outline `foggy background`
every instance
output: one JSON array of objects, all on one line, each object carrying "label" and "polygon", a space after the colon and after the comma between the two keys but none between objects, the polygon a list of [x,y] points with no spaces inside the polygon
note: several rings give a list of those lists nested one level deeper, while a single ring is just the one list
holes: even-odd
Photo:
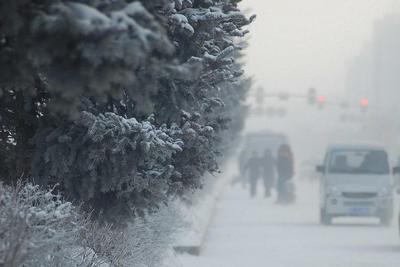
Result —
[{"label": "foggy background", "polygon": [[[233,177],[232,187],[228,188],[217,202],[216,212],[207,235],[205,248],[199,258],[184,257],[185,266],[272,266],[276,267],[299,266],[325,266],[329,267],[348,266],[398,266],[400,252],[398,232],[399,198],[394,196],[394,219],[391,226],[379,227],[375,218],[338,218],[334,225],[324,226],[323,200],[326,196],[320,195],[328,180],[314,170],[316,166],[322,164],[327,145],[338,143],[371,143],[386,146],[393,167],[397,165],[400,152],[400,74],[400,1],[388,0],[243,0],[241,5],[249,15],[256,14],[258,19],[251,25],[244,61],[247,73],[253,80],[253,86],[247,100],[249,114],[243,134],[242,150],[261,154],[263,146],[249,145],[247,135],[254,132],[271,131],[288,136],[294,156],[295,168],[293,180],[295,187],[296,203],[286,206],[279,205],[279,188],[276,197],[265,197],[264,187],[259,181],[257,194],[252,195],[249,185],[240,185],[240,163],[249,164],[240,156],[227,165],[221,177]],[[349,186],[349,191],[365,190],[369,185],[365,176],[357,182],[346,175],[343,179],[343,187]],[[310,98],[310,88],[315,89],[316,95]],[[356,199],[354,203],[360,203],[364,200]],[[235,165],[239,174],[235,176]]]},{"label": "foggy background", "polygon": [[[376,143],[384,143],[390,151],[393,162],[398,156],[394,149],[399,147],[398,135],[400,128],[393,115],[400,111],[397,107],[398,89],[400,82],[397,72],[400,67],[400,56],[398,50],[400,43],[397,32],[400,28],[400,5],[398,1],[390,0],[346,0],[332,1],[310,0],[301,1],[285,0],[246,0],[241,4],[249,13],[258,15],[256,22],[250,28],[249,44],[245,59],[247,74],[253,77],[255,85],[248,99],[252,111],[247,123],[245,133],[268,129],[288,134],[299,162],[321,160],[327,143],[358,141],[372,141]],[[307,99],[290,97],[286,100],[281,100],[276,97],[265,97],[265,95],[278,93],[306,95],[310,86],[317,90],[317,97],[322,96],[327,99],[322,107],[307,104]],[[362,109],[359,102],[363,98],[368,99],[368,107]]]}]

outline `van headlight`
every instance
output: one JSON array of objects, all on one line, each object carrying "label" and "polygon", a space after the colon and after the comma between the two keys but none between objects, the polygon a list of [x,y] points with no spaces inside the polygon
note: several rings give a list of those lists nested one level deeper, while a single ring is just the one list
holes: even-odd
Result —
[{"label": "van headlight", "polygon": [[330,195],[335,196],[336,196],[336,197],[341,195],[341,192],[339,188],[334,186],[335,187],[330,187],[329,192]]},{"label": "van headlight", "polygon": [[389,196],[391,192],[389,188],[385,187],[381,188],[378,192],[378,194],[380,197]]}]

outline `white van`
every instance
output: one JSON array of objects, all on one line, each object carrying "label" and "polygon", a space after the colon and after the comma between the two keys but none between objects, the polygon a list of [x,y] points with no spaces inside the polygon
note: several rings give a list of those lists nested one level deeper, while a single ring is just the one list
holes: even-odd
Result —
[{"label": "white van", "polygon": [[326,224],[331,224],[333,218],[341,216],[370,216],[380,218],[382,224],[390,224],[393,214],[393,199],[394,195],[392,183],[392,175],[386,150],[382,146],[364,145],[337,145],[332,146],[328,149],[322,166],[317,166],[317,171],[322,173],[320,192],[320,215],[321,223]]}]

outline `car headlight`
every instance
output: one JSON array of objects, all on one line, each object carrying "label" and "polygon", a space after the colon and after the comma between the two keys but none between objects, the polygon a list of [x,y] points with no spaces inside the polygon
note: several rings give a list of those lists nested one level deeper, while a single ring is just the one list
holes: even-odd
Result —
[{"label": "car headlight", "polygon": [[329,190],[329,194],[333,196],[340,196],[341,194],[341,192],[339,188],[334,186],[335,187],[331,187]]},{"label": "car headlight", "polygon": [[390,189],[386,188],[388,187],[384,187],[382,188],[378,191],[378,195],[381,197],[385,196],[389,196],[391,192]]}]

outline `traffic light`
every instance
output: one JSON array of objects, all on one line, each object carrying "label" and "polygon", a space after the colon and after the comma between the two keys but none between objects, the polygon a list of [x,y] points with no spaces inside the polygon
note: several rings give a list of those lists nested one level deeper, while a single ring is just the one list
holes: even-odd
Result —
[{"label": "traffic light", "polygon": [[367,98],[363,98],[360,100],[360,104],[361,110],[362,112],[366,112],[367,109],[369,105],[369,100]]},{"label": "traffic light", "polygon": [[315,98],[317,98],[316,93],[316,89],[314,88],[309,88],[307,96],[307,100],[309,105],[313,105],[315,104],[317,99]]},{"label": "traffic light", "polygon": [[326,102],[326,96],[322,95],[318,96],[317,103],[318,101],[318,107],[321,109],[325,106]]}]

